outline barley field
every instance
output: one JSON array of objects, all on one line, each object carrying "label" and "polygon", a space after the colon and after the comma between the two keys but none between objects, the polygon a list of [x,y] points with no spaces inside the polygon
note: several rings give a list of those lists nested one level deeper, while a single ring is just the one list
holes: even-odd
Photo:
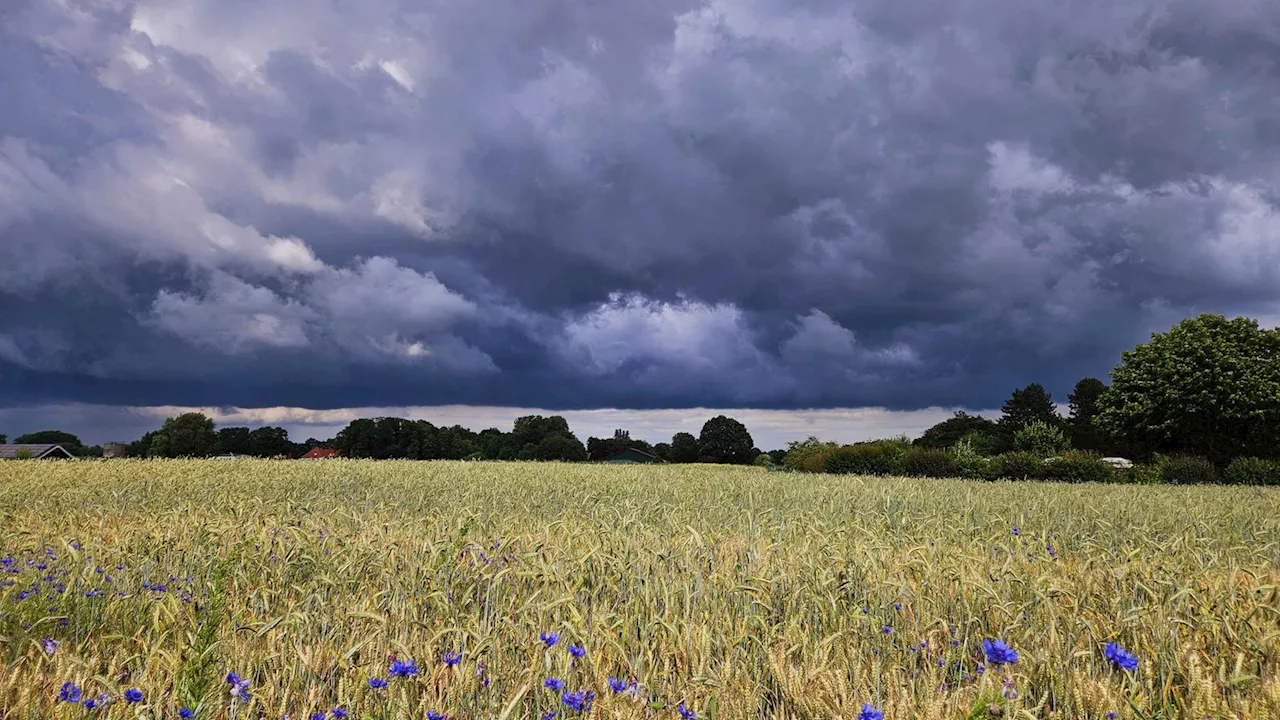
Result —
[{"label": "barley field", "polygon": [[0,717],[9,718],[657,718],[1280,718],[1280,490],[1261,488],[1055,485],[797,475],[710,466],[600,466],[527,463],[186,461],[26,462],[0,464]]}]

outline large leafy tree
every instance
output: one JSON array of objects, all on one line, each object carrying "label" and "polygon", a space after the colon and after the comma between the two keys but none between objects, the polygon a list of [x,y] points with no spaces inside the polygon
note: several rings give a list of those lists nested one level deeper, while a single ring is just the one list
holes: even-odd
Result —
[{"label": "large leafy tree", "polygon": [[924,448],[947,449],[952,447],[971,432],[995,434],[997,427],[996,423],[984,417],[969,414],[963,411],[958,411],[951,417],[927,429],[920,438],[916,439],[913,444]]},{"label": "large leafy tree", "polygon": [[218,441],[214,421],[201,413],[185,413],[165,420],[160,429],[159,434],[165,437],[162,443],[163,451],[158,451],[154,440],[150,452],[167,457],[207,457],[215,454],[218,450]]},{"label": "large leafy tree", "polygon": [[1068,438],[1072,446],[1080,450],[1103,451],[1107,449],[1105,434],[1100,431],[1094,423],[1097,413],[1097,401],[1106,389],[1106,385],[1097,378],[1089,377],[1078,381],[1068,398],[1070,413],[1067,424]]},{"label": "large leafy tree", "polygon": [[260,457],[290,456],[293,452],[293,443],[289,440],[288,433],[284,428],[267,426],[254,429],[249,433],[249,442],[250,454]]},{"label": "large leafy tree", "polygon": [[699,443],[697,438],[688,432],[677,432],[673,436],[670,446],[668,461],[674,463],[692,463],[697,462],[699,455]]},{"label": "large leafy tree", "polygon": [[251,430],[247,427],[225,427],[218,430],[217,434],[220,450],[224,453],[239,455],[251,455],[250,444],[250,438]]},{"label": "large leafy tree", "polygon": [[1098,399],[1097,427],[1123,439],[1145,452],[1185,452],[1203,456],[1221,465],[1238,456],[1274,456],[1280,453],[1280,331],[1261,329],[1256,320],[1242,317],[1229,320],[1221,314],[1205,314],[1185,320],[1165,333],[1153,334],[1150,341],[1122,354],[1121,363],[1111,372],[1112,384]]},{"label": "large leafy tree", "polygon": [[747,464],[753,461],[758,453],[755,452],[753,439],[745,426],[741,422],[723,415],[719,415],[710,419],[704,424],[698,440],[699,452],[699,459],[703,461],[721,463]]}]

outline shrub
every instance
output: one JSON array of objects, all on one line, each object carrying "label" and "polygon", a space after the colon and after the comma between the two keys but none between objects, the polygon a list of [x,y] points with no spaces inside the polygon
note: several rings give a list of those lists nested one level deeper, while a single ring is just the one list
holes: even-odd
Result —
[{"label": "shrub", "polygon": [[1069,444],[1061,429],[1042,421],[1035,421],[1017,431],[1014,437],[1014,447],[1016,452],[1032,454],[1042,458],[1060,454],[1069,448]]},{"label": "shrub", "polygon": [[1115,481],[1116,473],[1113,467],[1094,454],[1085,452],[1072,451],[1064,454],[1060,457],[1049,460],[1044,463],[1044,479],[1072,483],[1083,483],[1087,482],[1106,483]]},{"label": "shrub", "polygon": [[956,473],[959,477],[975,479],[994,480],[998,474],[998,463],[993,460],[983,456],[967,437],[958,442],[952,450],[952,454]]},{"label": "shrub", "polygon": [[946,450],[917,447],[913,447],[904,454],[902,466],[905,474],[914,477],[927,477],[944,478],[957,476],[956,462],[952,454]]},{"label": "shrub", "polygon": [[1131,467],[1126,469],[1116,469],[1115,476],[1117,481],[1127,483],[1149,485],[1161,484],[1165,481],[1160,467],[1153,464],[1135,464]]},{"label": "shrub", "polygon": [[1171,484],[1199,484],[1214,483],[1218,481],[1218,472],[1215,466],[1207,459],[1195,456],[1175,456],[1167,459],[1161,465],[1161,471],[1164,482]]},{"label": "shrub", "polygon": [[1000,456],[996,459],[999,463],[999,477],[1018,480],[1029,479],[1037,479],[1042,478],[1045,470],[1044,463],[1037,455],[1027,452],[1011,452]]},{"label": "shrub", "polygon": [[783,459],[783,464],[790,469],[811,472],[822,472],[826,461],[826,454],[840,446],[836,443],[823,441],[816,437],[811,436],[804,441],[793,441],[788,443],[788,450]]},{"label": "shrub", "polygon": [[897,443],[889,441],[877,441],[868,443],[859,443],[840,447],[827,453],[824,472],[836,474],[885,475],[894,475],[902,473],[902,459],[904,452]]},{"label": "shrub", "polygon": [[1259,485],[1280,486],[1280,461],[1269,460],[1250,457],[1234,459],[1222,474],[1223,483],[1235,485]]}]

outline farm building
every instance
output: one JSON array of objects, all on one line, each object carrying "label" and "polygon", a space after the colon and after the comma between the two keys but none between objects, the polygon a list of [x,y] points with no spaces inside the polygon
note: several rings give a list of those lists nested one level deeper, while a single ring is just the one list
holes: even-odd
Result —
[{"label": "farm building", "polygon": [[620,464],[625,463],[660,463],[665,462],[656,455],[634,448],[628,448],[604,459],[603,462]]},{"label": "farm building", "polygon": [[325,448],[315,447],[310,450],[298,459],[304,460],[321,459],[337,458],[339,455],[337,450]]},{"label": "farm building", "polygon": [[0,459],[16,459],[28,457],[35,459],[72,459],[74,456],[60,445],[54,444],[0,444]]}]

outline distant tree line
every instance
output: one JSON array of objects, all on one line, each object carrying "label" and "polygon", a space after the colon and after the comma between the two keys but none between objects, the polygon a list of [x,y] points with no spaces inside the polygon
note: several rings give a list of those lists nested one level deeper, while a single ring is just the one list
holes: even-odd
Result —
[{"label": "distant tree line", "polygon": [[[1061,417],[1050,393],[1037,382],[1013,391],[995,420],[961,411],[925,431],[922,436],[842,445],[814,437],[762,454],[744,424],[723,414],[707,420],[698,436],[680,431],[667,442],[651,444],[618,429],[612,437],[578,440],[563,417],[534,415],[518,418],[509,433],[493,428],[477,432],[461,426],[437,426],[425,420],[380,417],[354,420],[332,439],[292,442],[283,427],[216,427],[211,419],[197,412],[175,416],[128,446],[127,454],[136,457],[205,457],[225,453],[264,457],[298,457],[314,447],[332,448],[346,458],[600,461],[630,448],[673,463],[752,463],[770,468],[824,472],[935,474],[1003,477],[1101,474],[1103,456],[1117,456],[1160,468],[1160,472],[1198,478],[1241,477],[1244,469],[1256,477],[1280,477],[1280,329],[1262,329],[1256,320],[1207,314],[1188,319],[1128,351],[1110,374],[1111,385],[1091,376],[1078,381],[1067,398],[1069,413]],[[77,456],[102,455],[101,447],[84,447],[73,434],[50,430],[20,436],[17,443],[58,443]]]}]

